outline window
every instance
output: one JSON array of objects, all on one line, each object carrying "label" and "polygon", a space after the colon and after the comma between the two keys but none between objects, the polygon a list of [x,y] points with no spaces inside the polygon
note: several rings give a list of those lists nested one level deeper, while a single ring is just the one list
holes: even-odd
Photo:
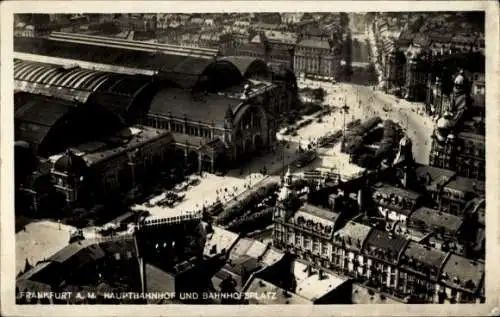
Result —
[{"label": "window", "polygon": [[311,239],[307,237],[304,237],[303,242],[304,240],[304,248],[309,249],[311,248]]},{"label": "window", "polygon": [[324,255],[328,255],[329,247],[330,246],[326,243],[322,243],[321,248],[321,253]]},{"label": "window", "polygon": [[295,244],[300,247],[302,246],[302,236],[300,234],[296,234],[295,239]]},{"label": "window", "polygon": [[316,240],[318,239],[313,239],[313,247],[312,251],[315,253],[319,253],[319,248],[320,246],[318,241]]}]

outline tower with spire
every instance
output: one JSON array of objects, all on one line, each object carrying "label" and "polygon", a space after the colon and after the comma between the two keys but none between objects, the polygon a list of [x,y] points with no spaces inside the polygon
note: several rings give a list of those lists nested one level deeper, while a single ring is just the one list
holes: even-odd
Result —
[{"label": "tower with spire", "polygon": [[290,214],[294,212],[291,207],[293,201],[297,196],[295,190],[292,189],[293,175],[290,170],[290,168],[288,165],[288,169],[284,177],[283,182],[282,188],[281,188],[277,198],[276,208],[274,214],[274,218],[278,218],[283,220],[287,219]]}]

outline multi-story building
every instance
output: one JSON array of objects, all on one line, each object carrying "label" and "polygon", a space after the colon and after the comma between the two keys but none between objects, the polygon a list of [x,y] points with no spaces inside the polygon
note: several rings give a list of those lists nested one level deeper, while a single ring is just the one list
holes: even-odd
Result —
[{"label": "multi-story building", "polygon": [[433,209],[425,207],[421,207],[413,212],[409,217],[406,225],[408,232],[411,236],[424,236],[423,240],[427,240],[426,244],[428,244],[432,247],[447,252],[452,251],[458,254],[464,254],[464,235],[463,235],[465,227],[463,217],[458,216]]},{"label": "multi-story building", "polygon": [[366,276],[370,284],[376,287],[381,287],[384,289],[392,289],[397,288],[398,282],[398,262],[402,252],[408,243],[408,240],[391,232],[384,231],[374,228],[367,237],[363,244],[363,248],[362,251],[367,259],[366,272]]},{"label": "multi-story building", "polygon": [[373,229],[372,227],[359,223],[350,220],[345,226],[337,231],[333,236],[332,251],[332,259],[328,267],[343,274],[356,277],[361,276],[366,276],[367,260],[362,252],[366,238]]},{"label": "multi-story building", "polygon": [[385,184],[377,184],[373,191],[372,198],[375,203],[380,214],[388,221],[393,222],[397,221],[406,222],[408,215],[410,215],[421,202],[421,195],[411,190],[392,186]]},{"label": "multi-story building", "polygon": [[405,78],[406,57],[403,53],[393,47],[389,52],[386,61],[384,70],[387,83],[387,90],[391,91],[395,89],[400,89],[404,86]]},{"label": "multi-story building", "polygon": [[441,116],[436,125],[435,131],[433,134],[432,146],[429,161],[429,165],[454,170],[460,176],[482,180],[485,178],[485,133],[484,114],[475,110],[472,106],[469,94],[469,88],[467,79],[463,75],[459,75],[455,78],[453,91],[450,105]]},{"label": "multi-story building", "polygon": [[424,101],[427,96],[428,69],[428,67],[425,54],[424,56],[421,46],[410,46],[406,52],[406,56],[407,64],[405,68],[406,69],[405,88],[405,99],[412,101]]},{"label": "multi-story building", "polygon": [[485,268],[484,263],[476,261],[454,254],[450,254],[446,262],[441,269],[440,274],[438,296],[438,303],[483,303],[485,299],[484,283],[485,273]]},{"label": "multi-story building", "polygon": [[338,78],[340,73],[341,57],[341,53],[339,47],[332,46],[330,42],[325,39],[321,40],[317,39],[303,39],[296,45],[294,60],[294,69],[296,74],[312,75],[316,75],[333,78]]},{"label": "multi-story building", "polygon": [[[89,134],[85,139],[79,130],[85,122],[90,125],[92,116],[98,116],[99,112],[73,111],[75,107],[84,107],[90,110],[90,106],[73,104],[54,99],[33,95],[22,98],[28,103],[19,103],[16,118],[16,139],[27,141],[36,153],[46,155],[40,159],[41,164],[35,171],[29,182],[21,185],[21,190],[26,196],[27,201],[31,201],[32,205],[28,207],[35,211],[40,207],[40,199],[44,193],[44,185],[53,187],[65,202],[71,204],[77,202],[88,204],[92,202],[101,201],[120,193],[125,193],[157,175],[160,167],[169,171],[167,159],[173,152],[174,143],[171,134],[166,131],[138,125],[126,128],[120,128],[107,117],[108,123],[111,127],[116,127],[118,131],[110,131],[99,126],[99,121],[93,121],[96,132]],[[35,118],[49,108],[53,110],[51,118],[41,117],[35,121],[29,118]],[[64,147],[68,148],[61,153],[57,151]]]},{"label": "multi-story building", "polygon": [[[300,206],[301,202],[297,202],[295,196],[295,192],[290,189],[292,182],[292,175],[288,172],[285,176],[285,184],[280,194],[279,199],[273,218],[275,224],[274,228],[273,237],[274,244],[281,249],[285,249],[294,254],[296,254],[300,257],[324,267],[328,267],[328,263],[331,262],[332,248],[332,236],[334,232],[342,227],[351,218],[358,213],[351,210],[344,210],[337,212],[312,205],[307,203]],[[294,209],[293,203],[296,202],[300,207]],[[337,197],[338,201],[343,197]]]},{"label": "multi-story building", "polygon": [[268,63],[284,66],[293,70],[294,65],[293,60],[295,45],[297,41],[297,37],[295,33],[276,30],[265,30],[263,29],[250,38],[248,42],[238,46],[236,50],[238,55],[258,57],[264,60]]},{"label": "multi-story building", "polygon": [[399,260],[399,271],[397,292],[399,296],[408,298],[414,302],[431,303],[438,302],[437,294],[440,288],[439,282],[440,278],[440,273],[445,261],[449,257],[448,253],[411,241],[402,254]]},{"label": "multi-story building", "polygon": [[441,195],[437,198],[438,210],[445,211],[455,215],[463,216],[464,208],[467,203],[471,200],[478,197],[483,197],[485,194],[485,182],[473,179],[457,176],[441,187]]},{"label": "multi-story building", "polygon": [[[47,45],[40,51],[32,51],[33,47],[17,42],[17,50],[38,54],[47,58],[53,58],[64,63],[82,65],[82,68],[65,69],[51,65],[39,69],[33,65],[25,67],[20,64],[19,71],[24,70],[17,80],[21,91],[41,91],[50,90],[49,95],[67,95],[69,99],[76,98],[85,102],[89,98],[114,110],[133,113],[129,116],[149,126],[168,130],[178,137],[175,141],[181,158],[191,163],[193,171],[228,166],[227,162],[237,157],[246,158],[252,157],[242,153],[247,150],[256,153],[273,146],[277,116],[293,103],[296,86],[295,77],[288,74],[280,77],[273,73],[262,60],[245,58],[218,58],[215,50],[197,48],[189,49],[171,45],[142,43],[124,40],[117,40],[122,48],[109,48],[107,42],[101,38],[98,43],[94,37],[70,34],[52,34],[53,39],[42,39]],[[117,75],[95,71],[87,68],[105,69],[115,73],[143,73],[147,80],[130,83],[132,87],[127,88],[127,80]],[[49,87],[34,85],[32,81],[39,82],[49,79],[49,74],[41,70],[46,70],[52,75]],[[94,64],[91,57],[96,54],[105,56],[100,64]],[[161,50],[166,54],[152,54],[136,50],[138,46],[153,53]],[[108,82],[112,87],[100,82],[108,79],[105,75],[112,77]],[[139,102],[137,98],[146,96],[146,90],[148,97]],[[174,54],[167,56],[166,50]],[[120,100],[120,106],[113,105]],[[70,76],[74,81],[66,80]],[[127,89],[135,91],[130,93]]]}]

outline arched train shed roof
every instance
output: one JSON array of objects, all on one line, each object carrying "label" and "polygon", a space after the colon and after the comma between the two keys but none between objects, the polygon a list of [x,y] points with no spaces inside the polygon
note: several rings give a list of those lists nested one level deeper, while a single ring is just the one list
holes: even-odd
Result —
[{"label": "arched train shed roof", "polygon": [[[158,50],[154,50],[154,45],[147,43],[120,41],[116,39],[98,40],[81,35],[71,35],[71,39],[62,39],[54,40],[43,38],[14,38],[14,48],[15,52],[62,59],[69,61],[91,63],[98,63],[100,68],[107,64],[106,71],[115,73],[120,72],[120,67],[130,67],[141,70],[151,71],[157,74],[159,78],[167,80],[180,88],[189,89],[205,85],[214,86],[223,85],[224,81],[233,82],[241,82],[247,70],[245,58],[240,59],[220,58],[214,53],[201,53],[196,50],[190,50],[186,48],[179,48],[174,51],[162,51],[163,44],[159,44]],[[252,60],[249,64],[252,69],[259,68],[264,69],[263,62]],[[121,45],[112,45],[107,42],[117,42]]]},{"label": "arched train shed roof", "polygon": [[31,94],[23,92],[17,92],[14,99],[15,141],[25,141],[32,145],[37,155],[46,157],[62,151],[68,146],[90,140],[101,136],[123,127],[123,122],[119,116],[109,109],[96,105],[86,105],[51,97]]},{"label": "arched train shed roof", "polygon": [[240,71],[241,75],[245,77],[245,78],[249,78],[255,75],[267,76],[270,72],[269,68],[264,60],[258,58],[246,56],[226,56],[219,59],[230,62]]},{"label": "arched train shed roof", "polygon": [[92,102],[111,110],[126,120],[131,107],[136,103],[136,98],[151,86],[152,79],[146,76],[117,74],[80,68],[76,65],[73,67],[64,67],[57,65],[44,63],[19,60],[14,60],[14,68],[15,90],[20,91],[54,97],[65,100],[72,101],[76,100],[82,103]]}]

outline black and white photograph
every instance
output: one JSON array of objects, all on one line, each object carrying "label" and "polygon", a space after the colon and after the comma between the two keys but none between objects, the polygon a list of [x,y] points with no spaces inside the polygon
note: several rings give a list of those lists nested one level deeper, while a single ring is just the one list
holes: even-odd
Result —
[{"label": "black and white photograph", "polygon": [[497,220],[488,214],[497,212],[498,189],[486,185],[498,183],[497,172],[486,168],[486,151],[496,168],[498,140],[486,150],[486,137],[492,130],[486,115],[498,118],[498,104],[486,106],[493,94],[486,84],[499,65],[487,62],[487,37],[487,16],[488,0],[481,9],[454,11],[453,5],[437,11],[420,4],[421,10],[379,10],[376,3],[340,11],[331,3],[326,10],[266,9],[203,12],[192,5],[192,12],[169,12],[168,7],[144,13],[116,6],[115,11],[75,10],[68,4],[63,12],[30,12],[28,6],[8,19],[13,34],[2,33],[2,42],[12,40],[12,52],[1,61],[11,64],[9,96],[12,111],[6,113],[2,98],[2,122],[9,115],[13,128],[7,146],[12,151],[11,188],[1,198],[11,195],[11,208],[1,207],[12,221],[1,226],[11,234],[8,257],[2,244],[2,267],[12,262],[15,285],[9,285],[17,307],[123,305],[209,305],[233,305],[233,315],[243,306],[270,305],[303,305],[327,305],[442,304],[459,315],[461,304],[486,304],[499,305],[495,272],[499,253],[486,254],[487,229],[495,245]]}]

